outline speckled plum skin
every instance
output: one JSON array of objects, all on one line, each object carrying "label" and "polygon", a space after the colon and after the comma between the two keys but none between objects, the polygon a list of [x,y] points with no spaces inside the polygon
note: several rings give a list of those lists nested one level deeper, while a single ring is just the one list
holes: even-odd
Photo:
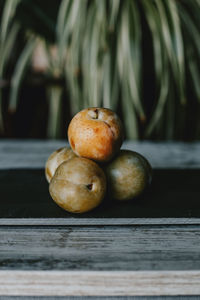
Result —
[{"label": "speckled plum skin", "polygon": [[55,174],[50,183],[49,187],[49,191],[51,196],[56,203],[62,208],[67,211],[74,213],[83,213],[91,210],[98,206],[102,201],[104,197],[106,189],[106,180],[105,175],[102,169],[94,162],[90,160],[85,158],[76,157],[66,162],[63,162],[57,169]]},{"label": "speckled plum skin", "polygon": [[144,190],[151,182],[152,178],[152,170],[151,166],[147,160],[141,155],[139,153],[127,150],[120,150],[118,156],[105,166],[105,172],[107,176],[109,193],[113,199],[119,200],[121,201],[130,200],[140,195]]},{"label": "speckled plum skin", "polygon": [[87,158],[94,160],[98,162],[105,162],[110,160],[119,150],[123,141],[123,134],[122,125],[120,120],[116,113],[115,113],[109,109],[103,108],[94,107],[85,109],[76,114],[69,124],[68,131],[68,139],[72,149],[79,156]]},{"label": "speckled plum skin", "polygon": [[50,182],[55,173],[55,172],[59,165],[65,161],[67,161],[72,158],[76,157],[76,154],[68,147],[64,147],[57,150],[50,155],[46,163],[45,168],[45,175],[48,182]]}]

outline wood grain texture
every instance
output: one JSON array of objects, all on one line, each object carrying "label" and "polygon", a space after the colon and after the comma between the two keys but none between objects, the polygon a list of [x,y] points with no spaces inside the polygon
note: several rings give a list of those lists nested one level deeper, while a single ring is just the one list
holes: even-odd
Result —
[{"label": "wood grain texture", "polygon": [[[148,159],[154,168],[200,168],[200,142],[191,143],[173,142],[153,142],[147,141],[141,142],[129,141],[125,141],[121,148],[133,150],[142,154]],[[47,140],[49,141],[29,140],[0,140],[0,169],[29,168],[43,168],[48,157],[52,152],[61,147],[67,145],[66,141],[55,141]]]},{"label": "wood grain texture", "polygon": [[187,296],[184,295],[180,296],[0,296],[0,300],[199,300],[199,296],[191,296],[193,295]]},{"label": "wood grain texture", "polygon": [[0,226],[58,226],[111,226],[144,225],[196,225],[200,224],[200,218],[0,218]]},{"label": "wood grain texture", "polygon": [[22,295],[65,296],[70,296],[74,295],[78,296],[91,295],[101,296],[146,295],[181,295],[185,294],[190,295],[196,295],[200,294],[200,271],[191,271],[186,273],[181,271],[140,272],[126,271],[114,272],[104,271],[98,272],[86,271],[80,272],[42,271],[37,271],[33,272],[27,271],[0,271],[0,295]]},{"label": "wood grain texture", "polygon": [[96,226],[36,227],[25,227],[21,226],[17,227],[0,227],[0,270],[80,270],[85,271],[89,270],[94,271],[140,271],[153,270],[157,271],[164,270],[200,270],[200,226],[196,225],[183,226],[113,226]]},{"label": "wood grain texture", "polygon": [[193,295],[187,296],[184,295],[180,296],[0,296],[0,300],[199,300],[199,296],[191,296]]}]

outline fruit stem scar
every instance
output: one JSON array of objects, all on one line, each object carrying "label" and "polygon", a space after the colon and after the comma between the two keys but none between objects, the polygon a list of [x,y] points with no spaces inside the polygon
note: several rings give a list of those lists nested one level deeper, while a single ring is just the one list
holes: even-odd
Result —
[{"label": "fruit stem scar", "polygon": [[86,187],[88,190],[92,190],[93,184],[90,184],[86,185]]},{"label": "fruit stem scar", "polygon": [[96,115],[95,114],[95,119],[98,119],[98,109],[95,109],[94,111]]},{"label": "fruit stem scar", "polygon": [[98,119],[99,115],[99,111],[96,107],[95,109],[90,110],[89,109],[88,114],[91,119]]}]

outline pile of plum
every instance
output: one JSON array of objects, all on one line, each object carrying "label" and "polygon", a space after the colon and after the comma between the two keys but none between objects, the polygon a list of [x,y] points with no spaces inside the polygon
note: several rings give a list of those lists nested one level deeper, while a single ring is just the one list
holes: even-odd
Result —
[{"label": "pile of plum", "polygon": [[136,152],[128,150],[120,150],[123,140],[123,127],[121,122],[116,113],[109,109],[103,108],[88,108],[77,113],[71,121],[68,128],[68,139],[71,147],[65,147],[57,150],[51,154],[47,161],[45,169],[45,174],[49,184],[49,192],[54,201],[62,208],[70,212],[77,213],[81,213],[89,211],[96,207],[103,201],[106,193],[115,200],[124,201],[133,199],[140,195],[151,182],[152,176],[152,169],[148,161],[140,154]]}]

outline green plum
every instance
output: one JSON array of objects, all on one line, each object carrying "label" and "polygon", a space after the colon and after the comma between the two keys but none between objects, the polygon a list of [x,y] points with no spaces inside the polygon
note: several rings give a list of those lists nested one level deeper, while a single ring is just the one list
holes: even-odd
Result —
[{"label": "green plum", "polygon": [[104,169],[107,177],[108,183],[107,185],[109,193],[114,199],[122,201],[129,200],[134,198],[140,195],[151,182],[152,178],[152,169],[150,163],[141,155],[139,153],[128,150],[120,150],[118,156],[114,158],[111,162],[106,165]]},{"label": "green plum", "polygon": [[57,169],[53,177],[50,182],[49,189],[51,196],[56,203],[65,210],[75,213],[81,213],[89,211],[98,206],[102,201],[104,197],[106,189],[106,179],[105,175],[103,171],[94,161],[84,158],[76,157],[62,163]]}]

